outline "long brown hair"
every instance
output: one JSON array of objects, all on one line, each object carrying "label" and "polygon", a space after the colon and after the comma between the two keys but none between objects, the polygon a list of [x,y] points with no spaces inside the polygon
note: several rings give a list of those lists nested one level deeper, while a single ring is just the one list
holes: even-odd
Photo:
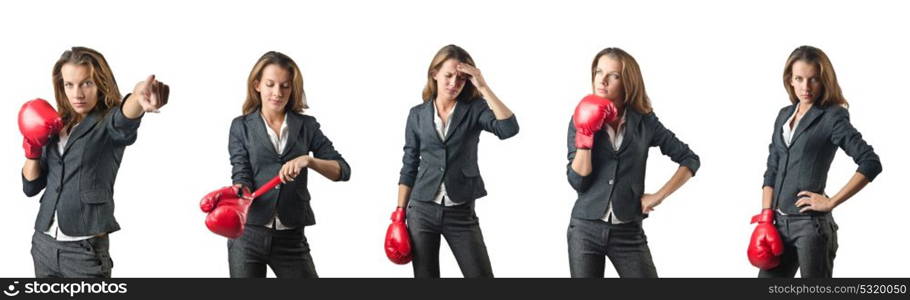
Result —
[{"label": "long brown hair", "polygon": [[621,78],[625,93],[625,98],[623,102],[626,106],[630,106],[638,112],[642,114],[649,114],[652,110],[650,100],[646,92],[644,83],[639,66],[635,59],[630,54],[619,48],[612,47],[604,49],[597,53],[591,65],[591,83],[595,79],[595,75],[598,61],[601,57],[606,55],[619,61],[622,65]]},{"label": "long brown hair", "polygon": [[[448,59],[452,59],[471,66],[476,67],[475,62],[467,51],[460,47],[453,44],[445,46],[438,51],[432,60],[427,72],[427,82],[422,93],[422,98],[424,102],[432,101],[437,95],[437,84],[434,75]],[[482,97],[480,93],[469,79],[467,80],[460,94],[458,95],[458,99],[471,100]]]},{"label": "long brown hair", "polygon": [[248,114],[260,108],[262,101],[259,92],[256,91],[256,83],[261,80],[263,70],[269,65],[274,64],[285,69],[291,74],[292,84],[289,100],[285,107],[285,111],[290,111],[300,113],[308,107],[305,94],[303,87],[303,80],[301,72],[297,64],[288,56],[282,53],[275,51],[270,51],[261,56],[251,71],[248,78],[248,83],[247,96],[242,108],[243,114]]},{"label": "long brown hair", "polygon": [[789,95],[791,103],[796,104],[799,100],[791,84],[792,76],[792,67],[795,62],[802,61],[815,65],[818,71],[822,87],[822,91],[815,101],[822,107],[826,107],[833,104],[847,107],[848,104],[842,93],[832,64],[826,54],[821,50],[815,47],[803,45],[797,48],[791,53],[786,62],[783,74],[783,83]]},{"label": "long brown hair", "polygon": [[68,132],[76,124],[81,122],[82,118],[70,105],[64,89],[63,79],[61,71],[64,64],[71,64],[85,66],[89,68],[92,80],[98,88],[97,102],[92,111],[99,111],[106,114],[111,108],[120,104],[121,100],[121,95],[115,79],[109,66],[102,54],[95,50],[84,47],[73,47],[69,50],[64,51],[54,66],[52,72],[52,78],[55,96],[57,104],[58,112],[64,125],[64,131]]}]

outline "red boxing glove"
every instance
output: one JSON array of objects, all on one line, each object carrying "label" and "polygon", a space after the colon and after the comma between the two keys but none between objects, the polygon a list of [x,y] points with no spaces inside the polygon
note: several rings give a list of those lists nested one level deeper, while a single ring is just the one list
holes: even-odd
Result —
[{"label": "red boxing glove", "polygon": [[407,264],[412,260],[411,245],[407,227],[405,223],[405,209],[400,207],[395,210],[391,216],[392,223],[388,226],[385,242],[385,249],[387,256],[393,263],[400,264]]},{"label": "red boxing glove", "polygon": [[241,195],[239,187],[235,186],[227,186],[211,192],[205,195],[200,202],[200,207],[203,212],[210,212],[217,206],[220,199],[224,198],[237,197]]},{"label": "red boxing glove", "polygon": [[769,208],[763,209],[760,214],[753,216],[751,223],[758,223],[752,234],[749,246],[747,252],[748,258],[751,264],[763,270],[768,270],[777,267],[780,262],[780,256],[784,252],[784,248],[782,240],[773,222],[774,216],[774,211]]},{"label": "red boxing glove", "polygon": [[26,102],[21,108],[18,117],[18,123],[20,131],[24,137],[23,146],[25,153],[27,159],[37,159],[41,157],[43,145],[46,145],[50,137],[59,133],[63,126],[61,119],[55,109],[44,99],[39,98]]},{"label": "red boxing glove", "polygon": [[576,108],[573,116],[573,120],[576,131],[575,136],[576,149],[591,149],[593,146],[593,137],[595,133],[603,127],[604,123],[613,122],[617,115],[617,111],[613,103],[610,99],[600,97],[592,94],[585,97],[580,101]]},{"label": "red boxing glove", "polygon": [[206,226],[214,233],[233,239],[240,237],[243,233],[249,207],[253,200],[250,196],[249,190],[244,188],[241,195],[241,189],[235,186],[228,186],[212,192],[206,195],[200,203],[200,207],[204,212],[208,212],[205,222]]}]

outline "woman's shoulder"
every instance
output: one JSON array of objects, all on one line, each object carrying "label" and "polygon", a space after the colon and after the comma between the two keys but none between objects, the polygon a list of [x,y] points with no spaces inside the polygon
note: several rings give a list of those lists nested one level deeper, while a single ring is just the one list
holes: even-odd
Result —
[{"label": "woman's shoulder", "polygon": [[778,115],[783,115],[787,117],[789,117],[793,112],[798,105],[798,103],[793,103],[791,102],[779,108],[778,113]]},{"label": "woman's shoulder", "polygon": [[464,104],[470,106],[468,107],[477,108],[486,108],[488,107],[487,102],[484,98],[480,97],[475,98],[462,101],[459,101],[459,104]]},{"label": "woman's shoulder", "polygon": [[832,120],[841,120],[845,119],[849,120],[849,113],[847,108],[841,105],[829,105],[821,109],[823,109],[825,113],[823,117]]},{"label": "woman's shoulder", "polygon": [[778,111],[777,120],[780,121],[781,119],[785,119],[789,118],[792,114],[796,104],[790,104],[780,108]]},{"label": "woman's shoulder", "polygon": [[298,120],[302,124],[301,128],[318,127],[320,126],[318,121],[314,116],[306,114],[302,112],[288,112],[287,114],[288,118],[293,118]]},{"label": "woman's shoulder", "polygon": [[232,124],[240,123],[245,122],[254,116],[255,116],[255,113],[253,112],[249,113],[248,113],[240,115],[236,117],[232,120]]},{"label": "woman's shoulder", "polygon": [[842,105],[832,104],[821,108],[827,113],[829,113],[840,114],[847,113],[848,111],[846,107]]},{"label": "woman's shoulder", "polygon": [[410,107],[409,112],[409,116],[413,116],[418,114],[421,110],[425,109],[428,105],[431,105],[431,101],[425,101]]},{"label": "woman's shoulder", "polygon": [[781,114],[782,114],[786,113],[792,109],[793,109],[795,104],[789,104],[780,108],[778,113]]},{"label": "woman's shoulder", "polygon": [[630,107],[626,109],[625,113],[627,114],[626,117],[627,122],[631,118],[636,118],[641,120],[646,123],[651,123],[658,122],[659,120],[655,112],[652,110],[648,112],[644,113]]}]

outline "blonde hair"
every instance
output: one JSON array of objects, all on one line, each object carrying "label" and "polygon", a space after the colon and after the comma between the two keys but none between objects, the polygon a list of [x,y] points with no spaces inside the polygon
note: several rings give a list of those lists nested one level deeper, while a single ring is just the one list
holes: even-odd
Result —
[{"label": "blonde hair", "polygon": [[795,62],[802,61],[815,65],[818,71],[818,76],[821,82],[822,90],[817,99],[818,104],[823,107],[834,104],[847,107],[848,104],[842,93],[832,64],[826,54],[820,49],[810,46],[803,45],[793,50],[787,60],[783,74],[783,83],[789,95],[791,103],[796,104],[799,100],[791,84],[792,76],[792,67]]},{"label": "blonde hair", "polygon": [[260,108],[262,101],[260,94],[256,90],[256,82],[261,81],[263,70],[269,65],[274,64],[285,69],[291,73],[292,84],[290,97],[288,102],[285,107],[285,111],[290,111],[300,113],[308,107],[305,94],[303,87],[303,79],[298,65],[288,56],[282,53],[275,51],[269,51],[260,57],[249,74],[248,81],[247,97],[242,107],[243,114],[248,114]]},{"label": "blonde hair", "polygon": [[650,100],[646,92],[644,83],[639,66],[635,59],[630,54],[619,48],[611,47],[604,49],[597,53],[592,62],[591,68],[592,84],[595,76],[598,60],[603,56],[608,56],[619,61],[622,65],[621,78],[625,93],[625,98],[622,99],[624,104],[631,107],[641,114],[649,114],[652,110]]},{"label": "blonde hair", "polygon": [[[422,98],[425,103],[431,101],[437,96],[437,84],[434,75],[448,59],[452,59],[476,68],[474,61],[468,52],[462,48],[456,45],[450,44],[440,49],[433,58],[427,72],[427,82],[422,93]],[[469,79],[465,84],[461,92],[458,96],[459,99],[473,100],[481,97],[480,93]]]},{"label": "blonde hair", "polygon": [[99,111],[105,113],[121,103],[121,95],[115,79],[109,66],[102,54],[95,50],[84,47],[73,47],[69,50],[64,51],[53,67],[52,74],[52,78],[55,96],[57,104],[58,112],[64,125],[64,130],[68,132],[74,125],[82,121],[82,116],[77,113],[71,106],[65,93],[62,72],[62,67],[66,64],[71,64],[88,67],[93,81],[98,88],[98,101],[92,111]]}]

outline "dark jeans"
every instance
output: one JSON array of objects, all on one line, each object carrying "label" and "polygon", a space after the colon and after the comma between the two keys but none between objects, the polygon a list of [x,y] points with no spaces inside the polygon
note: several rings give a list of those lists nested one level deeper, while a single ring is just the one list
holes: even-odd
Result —
[{"label": "dark jeans", "polygon": [[612,224],[599,220],[587,220],[571,218],[567,234],[569,259],[571,278],[603,278],[605,268],[605,257],[609,258],[620,277],[647,278],[654,278],[658,276],[651,256],[646,237],[640,221],[621,224]]},{"label": "dark jeans", "polygon": [[407,223],[412,245],[412,249],[414,257],[412,262],[415,278],[440,278],[439,258],[440,236],[444,236],[453,253],[464,277],[469,278],[485,277],[492,278],[493,274],[491,265],[474,207],[474,201],[460,206],[446,207],[432,202],[410,201],[407,208]]},{"label": "dark jeans", "polygon": [[36,231],[33,235],[31,252],[34,264],[36,278],[51,278],[55,277],[72,278],[110,278],[113,266],[113,262],[109,254],[109,238],[107,234],[101,236],[79,241],[58,241],[43,233]]},{"label": "dark jeans", "polygon": [[838,246],[837,241],[837,233],[838,227],[830,213],[816,216],[795,216],[791,215],[785,216],[779,214],[775,217],[776,227],[783,241],[784,247],[784,252],[781,257],[781,263],[775,268],[768,270],[761,270],[757,276],[761,278],[793,278],[798,268],[802,278],[832,278],[833,264]]},{"label": "dark jeans", "polygon": [[279,278],[318,278],[310,253],[310,249],[302,228],[290,230],[276,230],[262,226],[246,225],[242,236],[233,240],[228,240],[230,278],[265,278],[267,264]]}]

